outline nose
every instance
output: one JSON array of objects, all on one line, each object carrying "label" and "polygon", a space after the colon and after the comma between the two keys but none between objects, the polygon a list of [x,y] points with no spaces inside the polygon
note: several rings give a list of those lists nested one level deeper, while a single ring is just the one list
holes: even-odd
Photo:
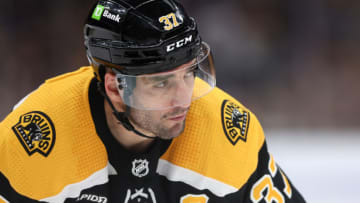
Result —
[{"label": "nose", "polygon": [[192,84],[188,84],[184,81],[180,81],[182,82],[178,82],[178,83],[174,89],[174,92],[171,103],[171,106],[178,107],[185,107],[183,108],[189,107],[189,106],[191,102],[193,90],[193,86]]}]

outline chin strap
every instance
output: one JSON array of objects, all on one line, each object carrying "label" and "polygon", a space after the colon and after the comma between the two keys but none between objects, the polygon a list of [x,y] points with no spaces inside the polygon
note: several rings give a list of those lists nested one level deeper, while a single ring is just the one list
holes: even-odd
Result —
[{"label": "chin strap", "polygon": [[98,90],[103,97],[104,95],[104,97],[112,109],[113,111],[113,113],[117,119],[127,130],[132,131],[139,136],[151,139],[157,139],[157,137],[154,137],[148,136],[142,133],[135,129],[135,127],[131,124],[129,120],[126,112],[118,112],[115,108],[108,96],[106,95],[104,91],[104,87],[103,83],[98,81],[97,84],[97,86]]}]

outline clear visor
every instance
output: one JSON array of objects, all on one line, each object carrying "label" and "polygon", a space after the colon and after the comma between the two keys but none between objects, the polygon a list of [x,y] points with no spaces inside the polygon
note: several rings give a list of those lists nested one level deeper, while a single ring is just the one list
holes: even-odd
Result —
[{"label": "clear visor", "polygon": [[197,57],[187,63],[180,66],[171,71],[152,74],[148,74],[136,76],[130,75],[125,75],[118,72],[116,74],[116,80],[119,92],[125,104],[136,109],[151,110],[162,110],[177,107],[189,107],[191,102],[209,93],[215,86],[215,71],[209,47],[204,41],[201,46],[200,52]]}]

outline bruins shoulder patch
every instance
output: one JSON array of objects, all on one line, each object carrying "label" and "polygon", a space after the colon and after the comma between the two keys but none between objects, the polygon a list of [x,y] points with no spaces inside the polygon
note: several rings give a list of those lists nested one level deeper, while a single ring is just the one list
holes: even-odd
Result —
[{"label": "bruins shoulder patch", "polygon": [[33,111],[20,116],[19,122],[15,124],[12,128],[15,134],[26,151],[30,156],[36,152],[37,152],[46,157],[48,156],[52,149],[54,145],[56,136],[55,129],[53,124],[49,117],[45,113],[38,111]]},{"label": "bruins shoulder patch", "polygon": [[221,110],[222,124],[224,132],[229,141],[234,145],[240,140],[246,142],[249,123],[250,121],[250,114],[235,103],[228,100],[224,100],[222,104]]}]

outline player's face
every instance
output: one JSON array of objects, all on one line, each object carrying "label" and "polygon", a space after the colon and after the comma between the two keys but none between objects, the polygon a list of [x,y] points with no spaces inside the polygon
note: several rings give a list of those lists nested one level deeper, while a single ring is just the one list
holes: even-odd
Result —
[{"label": "player's face", "polygon": [[[182,66],[178,67],[179,71],[175,71],[172,73],[158,74],[154,74],[149,77],[138,78],[136,82],[136,88],[134,88],[132,97],[137,106],[142,106],[144,109],[131,108],[130,115],[131,120],[137,125],[145,130],[149,131],[159,137],[165,139],[170,139],[179,135],[184,129],[186,115],[190,105],[194,86],[194,81],[195,79],[193,69],[186,69],[182,70],[183,67],[189,66],[189,64],[185,64]],[[154,104],[159,107],[163,106],[168,107],[160,110],[144,110],[148,106],[153,105]]]}]

